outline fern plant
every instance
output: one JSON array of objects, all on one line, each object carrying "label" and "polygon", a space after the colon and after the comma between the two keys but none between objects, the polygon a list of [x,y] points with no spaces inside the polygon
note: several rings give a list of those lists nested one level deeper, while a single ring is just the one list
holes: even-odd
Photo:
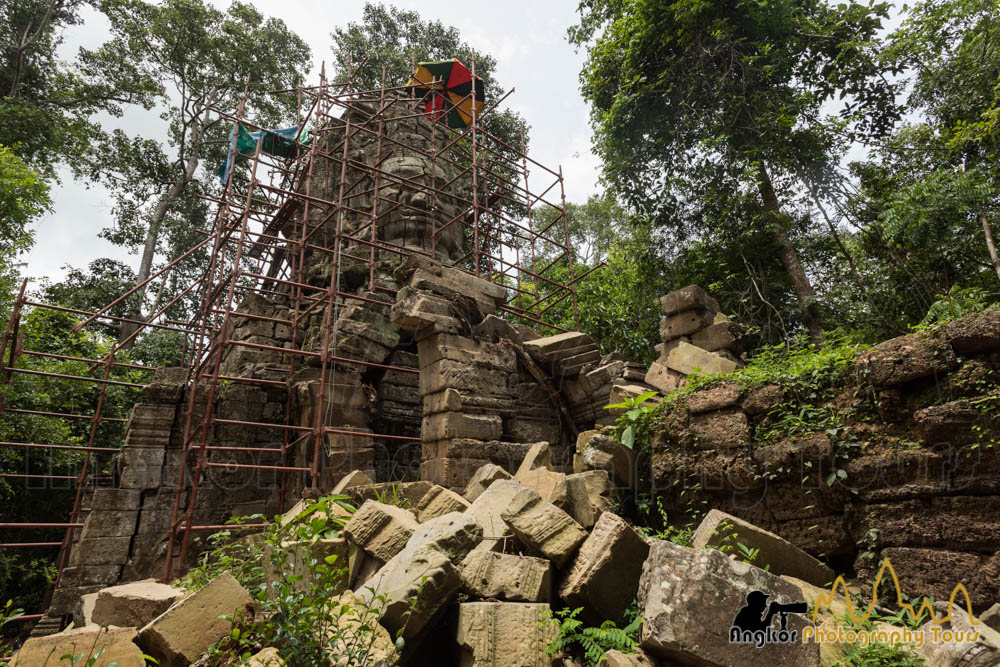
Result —
[{"label": "fern plant", "polygon": [[598,627],[586,626],[578,617],[583,607],[559,610],[552,613],[541,625],[554,626],[559,630],[556,638],[546,646],[546,654],[552,655],[565,650],[575,648],[582,651],[585,664],[589,667],[598,665],[607,651],[617,650],[627,654],[632,652],[637,645],[637,636],[642,621],[634,604],[627,614],[631,619],[626,627],[619,629],[613,620],[606,620]]}]

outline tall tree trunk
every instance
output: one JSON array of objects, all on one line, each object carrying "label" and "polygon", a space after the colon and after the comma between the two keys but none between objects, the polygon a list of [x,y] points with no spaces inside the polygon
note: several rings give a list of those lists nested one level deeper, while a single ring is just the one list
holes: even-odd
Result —
[{"label": "tall tree trunk", "polygon": [[789,237],[784,214],[783,216],[772,182],[764,165],[761,161],[758,165],[759,182],[758,186],[772,236],[779,249],[779,253],[797,298],[806,313],[806,324],[810,338],[817,343],[822,340],[823,334],[814,290],[802,265],[797,252]]},{"label": "tall tree trunk", "polygon": [[[203,128],[198,120],[192,124],[191,134],[187,142],[188,154],[183,171],[157,203],[150,218],[136,280],[137,286],[147,280],[150,276],[161,229],[168,210],[173,201],[182,195],[187,185],[193,178],[199,164],[197,153],[203,134]],[[135,305],[128,310],[131,319],[144,319],[141,310],[142,297],[145,292],[144,288],[134,295]],[[120,329],[119,341],[127,338],[138,325],[123,323]]]},{"label": "tall tree trunk", "polygon": [[990,223],[988,217],[981,211],[978,215],[980,222],[983,228],[986,241],[991,260],[992,266],[1000,279],[1000,261],[994,241]]}]

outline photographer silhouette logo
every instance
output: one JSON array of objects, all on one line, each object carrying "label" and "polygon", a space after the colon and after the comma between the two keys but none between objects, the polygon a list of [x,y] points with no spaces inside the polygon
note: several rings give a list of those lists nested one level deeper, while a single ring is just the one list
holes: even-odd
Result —
[{"label": "photographer silhouette logo", "polygon": [[[799,642],[799,631],[787,629],[788,614],[808,614],[808,604],[804,601],[781,603],[775,600],[768,604],[769,596],[758,589],[747,594],[745,604],[737,613],[729,632],[729,643],[734,644],[751,644],[759,648],[769,644],[785,644]],[[779,629],[772,628],[772,622],[776,616],[779,617]]]}]

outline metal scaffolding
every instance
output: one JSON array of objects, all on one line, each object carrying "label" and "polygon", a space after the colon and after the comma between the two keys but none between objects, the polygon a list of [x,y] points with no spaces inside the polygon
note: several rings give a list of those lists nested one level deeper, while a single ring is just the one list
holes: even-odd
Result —
[{"label": "metal scaffolding", "polygon": [[[561,169],[552,171],[526,154],[523,132],[519,146],[491,134],[485,121],[513,91],[488,105],[464,130],[433,122],[436,138],[431,151],[403,143],[390,132],[393,123],[427,116],[408,86],[385,86],[363,91],[348,83],[328,83],[323,73],[319,84],[271,93],[296,96],[299,128],[313,126],[311,141],[296,137],[294,156],[282,159],[261,151],[261,141],[238,175],[234,160],[220,197],[206,197],[218,205],[210,234],[100,310],[89,312],[31,301],[23,284],[0,345],[3,381],[8,384],[13,374],[48,376],[96,385],[98,394],[95,412],[89,415],[46,412],[0,403],[0,419],[9,415],[90,421],[87,446],[52,443],[0,442],[0,448],[79,451],[79,470],[72,475],[3,473],[0,477],[62,481],[76,486],[66,522],[0,524],[4,531],[65,529],[62,539],[2,541],[0,549],[57,548],[60,576],[81,520],[81,502],[85,489],[109,483],[95,457],[112,457],[122,445],[125,416],[108,414],[104,393],[114,385],[139,390],[144,384],[117,379],[116,368],[150,374],[154,369],[118,359],[137,337],[154,328],[180,333],[186,341],[182,364],[188,369],[182,463],[176,482],[164,580],[182,573],[193,534],[221,528],[197,523],[195,513],[200,484],[210,467],[239,467],[280,472],[281,499],[289,479],[316,489],[320,482],[321,444],[328,434],[352,435],[357,432],[328,426],[319,408],[311,425],[295,424],[291,414],[291,379],[306,362],[320,369],[320,407],[332,376],[343,366],[373,367],[413,374],[417,369],[370,362],[339,354],[330,330],[346,300],[388,304],[342,288],[340,277],[345,264],[367,267],[367,293],[392,297],[393,289],[376,279],[378,257],[419,253],[440,258],[435,246],[454,225],[460,227],[467,251],[450,263],[456,268],[503,285],[509,290],[503,316],[560,331],[545,320],[555,306],[570,301],[576,314],[574,270]],[[58,309],[80,318],[73,331],[124,323],[128,331],[101,359],[65,358],[91,364],[84,375],[64,375],[24,368],[19,362],[29,357],[60,357],[23,348],[20,328],[26,309]],[[284,387],[288,396],[283,423],[223,419],[212,409],[222,382]],[[432,212],[440,199],[457,203],[457,213],[432,225],[430,249],[399,245],[379,235],[390,216],[415,206],[391,193],[401,188],[420,191]],[[293,343],[290,348],[231,338],[231,323],[240,303],[250,295],[274,296],[280,292],[291,303],[289,320],[240,311],[237,316],[289,326]],[[113,310],[137,296],[198,252],[209,255],[200,279],[141,319],[112,315]],[[226,375],[221,367],[227,353],[238,348],[265,351],[288,359],[288,376],[282,380]],[[414,179],[384,168],[395,149],[404,149],[456,174],[445,184]],[[243,446],[214,442],[215,425],[229,425],[247,429],[280,429],[284,436],[277,448]],[[296,339],[306,316],[323,313],[323,344],[317,352]],[[273,461],[239,464],[209,460],[211,451],[267,453]],[[246,116],[247,95],[235,111],[212,109],[224,121],[253,130],[263,129]],[[186,321],[170,320],[165,314],[183,298],[197,295],[198,308]],[[332,266],[327,285],[308,280],[303,271],[319,256]],[[351,140],[362,137],[376,145],[374,160],[360,161],[350,154]],[[311,191],[316,171],[339,176],[327,196]],[[344,216],[368,217],[368,224],[354,230],[344,229]],[[371,432],[370,437],[419,442],[419,438]],[[116,438],[101,437],[101,426],[117,423]],[[550,209],[540,230],[535,223],[542,208]],[[363,174],[364,178],[349,180],[348,173]],[[208,406],[200,415],[195,403]]]}]

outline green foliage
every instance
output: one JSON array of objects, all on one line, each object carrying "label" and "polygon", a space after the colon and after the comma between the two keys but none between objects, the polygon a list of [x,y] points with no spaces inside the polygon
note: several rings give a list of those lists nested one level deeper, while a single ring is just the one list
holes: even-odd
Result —
[{"label": "green foliage", "polygon": [[682,546],[691,547],[694,533],[694,520],[683,526],[678,526],[671,522],[659,496],[647,493],[641,493],[636,495],[635,510],[635,517],[632,523],[636,531],[645,539],[655,539],[671,541]]},{"label": "green foliage", "polygon": [[724,521],[716,528],[715,535],[722,535],[718,544],[707,546],[723,553],[732,554],[739,558],[742,562],[755,565],[769,571],[770,564],[758,562],[760,548],[753,548],[738,540],[739,534],[734,526],[728,522]]},{"label": "green foliage", "polygon": [[546,653],[550,655],[564,650],[577,648],[582,651],[585,664],[589,667],[596,666],[607,651],[617,650],[627,654],[632,652],[637,645],[637,637],[642,620],[635,605],[629,611],[630,618],[625,628],[618,628],[614,621],[605,619],[599,627],[588,627],[576,617],[583,611],[582,607],[571,609],[564,609],[549,613],[549,618],[540,624],[558,628],[558,636],[546,647]]},{"label": "green foliage", "polygon": [[634,397],[629,396],[622,402],[605,406],[605,409],[621,409],[625,411],[616,420],[616,427],[612,435],[627,447],[638,449],[634,446],[638,442],[642,446],[648,446],[654,425],[653,420],[655,404],[649,406],[648,401],[657,395],[657,391],[649,391]]},{"label": "green foliage", "polygon": [[848,647],[843,658],[834,663],[836,667],[921,667],[926,664],[924,659],[915,653],[911,646],[904,644],[890,645],[880,642],[873,642],[864,646],[852,645]]},{"label": "green foliage", "polygon": [[8,657],[13,654],[13,648],[6,643],[4,639],[4,627],[16,620],[24,614],[23,609],[13,607],[13,600],[7,600],[6,604],[0,608],[0,659]]},{"label": "green foliage", "polygon": [[48,185],[42,180],[41,176],[30,168],[10,147],[0,144],[0,256],[6,263],[13,254],[30,246],[32,237],[29,226],[37,217],[51,209]]},{"label": "green foliage", "polygon": [[983,311],[992,304],[993,300],[990,294],[981,289],[973,287],[963,289],[955,285],[945,294],[938,295],[938,299],[933,303],[924,318],[913,328],[917,330],[923,330],[935,327],[962,316]]},{"label": "green foliage", "polygon": [[[305,546],[319,540],[337,537],[353,508],[344,496],[326,496],[310,503],[284,527],[274,524],[261,533],[239,536],[239,525],[259,521],[259,516],[241,517],[230,520],[234,528],[211,535],[209,539],[211,549],[201,556],[199,564],[178,582],[187,589],[199,589],[224,571],[229,571],[253,596],[258,611],[252,619],[241,615],[235,618],[233,631],[209,650],[209,664],[217,666],[243,664],[248,657],[268,645],[276,648],[287,663],[297,665],[370,665],[374,643],[380,629],[378,622],[387,601],[379,595],[369,603],[359,605],[335,604],[330,600],[344,590],[349,564],[337,562],[335,556],[321,557]],[[293,557],[297,570],[312,573],[305,583],[301,574],[288,574]],[[285,574],[270,582],[264,577],[268,568]],[[397,651],[402,648],[402,638],[396,637]]]}]

